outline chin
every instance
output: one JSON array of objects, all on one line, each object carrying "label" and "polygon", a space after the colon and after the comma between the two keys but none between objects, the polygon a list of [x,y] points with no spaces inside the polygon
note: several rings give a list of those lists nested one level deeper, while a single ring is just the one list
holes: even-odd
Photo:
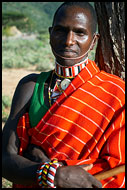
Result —
[{"label": "chin", "polygon": [[72,66],[77,64],[86,59],[86,57],[81,59],[82,58],[78,59],[80,58],[74,59],[64,59],[60,57],[56,57],[56,59],[57,63],[58,63],[63,66]]},{"label": "chin", "polygon": [[52,49],[52,51],[56,59],[56,60],[60,65],[65,66],[72,66],[81,62],[82,61],[86,58],[86,55],[78,56],[79,57],[71,56],[70,53],[66,53],[70,56],[61,55],[57,53]]},{"label": "chin", "polygon": [[57,53],[55,53],[57,52],[52,49],[52,51],[56,59],[56,60],[60,65],[65,66],[72,66],[78,63],[79,61],[79,59],[76,59],[76,58],[69,55],[70,56],[61,55]]},{"label": "chin", "polygon": [[57,57],[56,60],[60,65],[65,66],[72,66],[78,63],[78,61],[76,60],[72,60],[60,58]]}]

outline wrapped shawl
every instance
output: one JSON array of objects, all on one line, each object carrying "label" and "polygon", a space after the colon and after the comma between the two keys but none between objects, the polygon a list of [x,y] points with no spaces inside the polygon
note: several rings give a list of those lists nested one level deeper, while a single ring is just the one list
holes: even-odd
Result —
[{"label": "wrapped shawl", "polygon": [[[106,170],[116,167],[125,163],[125,116],[124,112],[125,104],[125,95],[124,90],[125,84],[123,80],[118,77],[99,70],[99,69],[93,61],[89,60],[89,62],[86,66],[75,78],[64,92],[51,107],[39,122],[35,128],[31,128],[29,122],[29,114],[27,113],[20,119],[17,128],[17,132],[21,143],[19,152],[20,156],[27,147],[28,143],[36,144],[46,151],[49,158],[56,158],[60,161],[64,160],[67,165],[76,165],[93,163],[93,168],[88,172],[93,175]],[[121,188],[125,187],[125,174],[122,173],[101,181],[103,188]]]}]

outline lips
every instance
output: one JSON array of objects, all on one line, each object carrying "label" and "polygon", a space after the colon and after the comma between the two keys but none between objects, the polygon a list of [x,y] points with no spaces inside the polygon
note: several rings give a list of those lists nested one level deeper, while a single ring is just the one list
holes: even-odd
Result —
[{"label": "lips", "polygon": [[66,56],[69,57],[67,56],[71,57],[77,55],[77,52],[71,49],[61,49],[60,51],[59,49],[59,54],[65,56]]},{"label": "lips", "polygon": [[62,52],[70,52],[75,53],[77,52],[72,49],[66,48],[64,49],[59,50]]}]

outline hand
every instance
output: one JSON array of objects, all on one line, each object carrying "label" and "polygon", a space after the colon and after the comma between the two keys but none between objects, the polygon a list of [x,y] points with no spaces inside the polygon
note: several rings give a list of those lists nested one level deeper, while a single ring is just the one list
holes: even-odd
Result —
[{"label": "hand", "polygon": [[47,156],[45,152],[43,151],[41,147],[38,146],[33,144],[29,144],[26,150],[24,151],[23,155],[26,159],[27,158],[32,161],[39,162],[43,162],[50,161],[50,160]]},{"label": "hand", "polygon": [[92,168],[92,165],[82,165],[78,166],[76,165],[74,166],[67,166],[59,167],[56,172],[55,179],[55,186],[59,187],[60,188],[95,188],[102,188],[102,184],[93,176],[89,173],[86,171]]}]

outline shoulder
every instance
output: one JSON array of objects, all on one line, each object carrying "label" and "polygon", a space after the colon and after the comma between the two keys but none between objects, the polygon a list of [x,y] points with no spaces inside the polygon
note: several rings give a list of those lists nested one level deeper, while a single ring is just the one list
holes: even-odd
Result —
[{"label": "shoulder", "polygon": [[11,111],[10,113],[11,117],[16,117],[14,116],[18,114],[17,113],[21,112],[23,115],[26,111],[27,112],[29,105],[34,89],[36,83],[39,76],[39,74],[37,74],[33,73],[33,74],[28,75],[22,78],[17,85],[12,101]]},{"label": "shoulder", "polygon": [[36,84],[37,79],[40,74],[37,74],[33,73],[25,76],[19,81],[18,86],[22,85],[27,83],[27,84],[31,82],[34,84],[35,82]]},{"label": "shoulder", "polygon": [[40,76],[42,80],[44,77],[45,79],[45,76],[49,75],[47,74],[52,72],[51,71],[47,71],[49,72],[42,72],[38,74],[34,73],[28,75],[23,77],[19,82],[18,85],[19,86],[27,84],[29,85],[32,84],[30,85],[35,85],[35,84]]},{"label": "shoulder", "polygon": [[19,82],[16,88],[15,93],[14,95],[18,93],[18,96],[24,98],[28,96],[31,96],[34,89],[36,83],[39,76],[39,74],[32,74],[28,75],[22,78]]},{"label": "shoulder", "polygon": [[111,95],[115,97],[115,96],[117,97],[124,102],[125,100],[125,81],[124,81],[119,77],[113,74],[107,73],[105,71],[101,71],[96,77],[96,78],[102,87]]},{"label": "shoulder", "polygon": [[101,71],[99,75],[100,75],[100,80],[104,81],[112,85],[114,85],[118,87],[119,88],[123,88],[121,89],[125,90],[125,81],[123,80],[119,77],[113,74],[108,73],[104,71]]}]

